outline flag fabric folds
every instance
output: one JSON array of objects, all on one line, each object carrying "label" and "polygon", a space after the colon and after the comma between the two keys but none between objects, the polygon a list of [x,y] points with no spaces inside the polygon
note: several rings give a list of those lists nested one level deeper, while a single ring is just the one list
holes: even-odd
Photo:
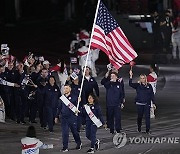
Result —
[{"label": "flag fabric folds", "polygon": [[94,29],[92,33],[91,46],[91,48],[97,48],[101,50],[106,53],[106,54],[109,58],[110,62],[115,68],[119,69],[123,65],[126,63],[128,63],[137,57],[137,54],[129,42],[127,38],[123,32],[118,24],[109,12],[108,10],[102,2],[100,1],[96,19],[95,18]]}]

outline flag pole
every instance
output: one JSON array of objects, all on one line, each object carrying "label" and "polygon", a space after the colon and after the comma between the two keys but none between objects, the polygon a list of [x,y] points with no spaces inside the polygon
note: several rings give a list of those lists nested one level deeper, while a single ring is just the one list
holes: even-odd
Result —
[{"label": "flag pole", "polygon": [[[100,1],[101,0],[98,0],[97,6],[94,19],[93,25],[91,33],[90,41],[88,49],[87,57],[85,62],[85,66],[84,67],[82,80],[80,90],[79,97],[78,98],[80,98],[82,93],[82,90],[84,82],[86,68],[87,66],[87,62],[89,55],[91,45],[93,33],[94,33],[95,24],[96,20],[99,7]],[[79,99],[78,99],[77,110],[79,107],[79,103],[80,103]]]}]

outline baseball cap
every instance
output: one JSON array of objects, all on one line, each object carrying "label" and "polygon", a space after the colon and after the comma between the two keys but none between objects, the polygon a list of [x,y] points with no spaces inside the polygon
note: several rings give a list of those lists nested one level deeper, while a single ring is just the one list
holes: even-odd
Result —
[{"label": "baseball cap", "polygon": [[50,64],[48,60],[45,60],[43,63],[43,65]]}]

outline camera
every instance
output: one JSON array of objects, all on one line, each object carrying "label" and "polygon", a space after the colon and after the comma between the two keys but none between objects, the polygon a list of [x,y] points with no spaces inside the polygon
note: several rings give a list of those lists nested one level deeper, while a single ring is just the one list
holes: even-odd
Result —
[{"label": "camera", "polygon": [[4,57],[5,56],[9,55],[9,50],[10,50],[8,46],[8,44],[1,44],[1,53]]},{"label": "camera", "polygon": [[24,87],[29,83],[30,77],[29,75],[25,75],[24,79],[22,80],[21,85]]}]

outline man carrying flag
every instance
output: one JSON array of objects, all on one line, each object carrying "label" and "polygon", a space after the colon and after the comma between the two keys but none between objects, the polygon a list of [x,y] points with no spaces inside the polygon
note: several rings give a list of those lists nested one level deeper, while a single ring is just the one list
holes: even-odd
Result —
[{"label": "man carrying flag", "polygon": [[77,110],[75,106],[76,104],[77,106],[77,101],[78,97],[74,94],[71,92],[71,88],[70,85],[65,85],[64,88],[64,96],[63,94],[60,98],[60,102],[58,106],[58,109],[55,120],[55,124],[56,122],[57,124],[58,118],[61,112],[61,121],[62,131],[63,147],[62,152],[67,152],[68,150],[69,131],[69,129],[71,130],[72,134],[77,145],[76,148],[78,150],[80,150],[82,145],[81,140],[79,134],[77,130],[77,116],[75,115]]}]

